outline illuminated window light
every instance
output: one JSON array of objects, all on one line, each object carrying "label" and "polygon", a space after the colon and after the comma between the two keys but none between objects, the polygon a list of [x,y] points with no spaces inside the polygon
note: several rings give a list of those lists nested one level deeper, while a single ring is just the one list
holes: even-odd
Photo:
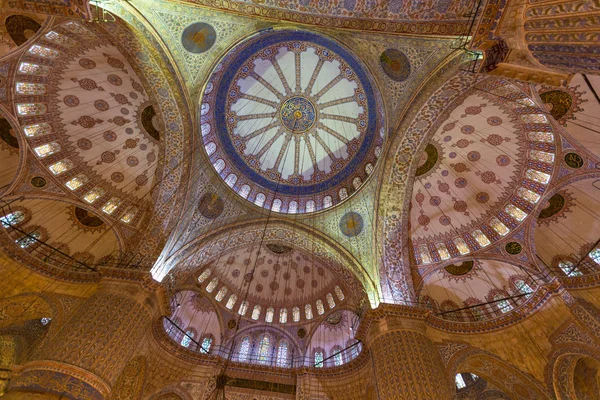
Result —
[{"label": "illuminated window light", "polygon": [[23,212],[19,211],[17,211],[7,214],[2,217],[0,217],[0,222],[4,228],[8,228],[12,226],[15,226],[22,222],[25,218],[25,216]]},{"label": "illuminated window light", "polygon": [[288,312],[287,309],[283,308],[280,311],[279,317],[279,321],[280,323],[285,324],[287,321],[287,316]]},{"label": "illuminated window light", "polygon": [[537,204],[541,196],[534,192],[530,190],[523,187],[520,187],[517,191],[517,195],[532,204]]},{"label": "illuminated window light", "polygon": [[225,164],[224,160],[220,159],[219,159],[214,163],[214,167],[217,173],[219,173],[225,168]]},{"label": "illuminated window light", "polygon": [[37,83],[16,82],[16,93],[24,95],[41,95],[46,93],[46,85]]},{"label": "illuminated window light", "polygon": [[274,309],[273,307],[269,307],[266,312],[265,318],[265,322],[270,323],[272,323],[274,315]]},{"label": "illuminated window light", "polygon": [[213,278],[209,283],[206,288],[206,291],[210,293],[215,289],[218,284],[219,283],[218,278]]},{"label": "illuminated window light", "polygon": [[84,195],[83,199],[90,204],[92,204],[99,198],[103,196],[105,192],[104,189],[100,188],[94,188]]},{"label": "illuminated window light", "polygon": [[239,193],[240,196],[244,198],[247,198],[250,192],[250,186],[246,185],[243,185],[240,190]]},{"label": "illuminated window light", "polygon": [[326,296],[326,299],[329,307],[332,309],[336,306],[336,304],[334,300],[333,295],[330,293],[329,292]]},{"label": "illuminated window light", "polygon": [[298,203],[295,201],[291,201],[288,206],[288,213],[293,214],[297,213],[298,207]]},{"label": "illuminated window light", "polygon": [[33,45],[28,51],[30,54],[41,57],[46,58],[56,58],[59,56],[59,52],[57,50],[51,49],[50,48],[37,45]]},{"label": "illuminated window light", "polygon": [[490,225],[499,235],[504,236],[510,231],[508,227],[506,227],[506,225],[496,218],[492,218],[490,221]]},{"label": "illuminated window light", "polygon": [[117,198],[112,198],[107,202],[106,202],[102,208],[102,211],[107,214],[110,215],[118,208],[121,202],[121,200]]},{"label": "illuminated window light", "polygon": [[458,237],[459,238],[455,238],[453,241],[458,250],[461,255],[469,254],[470,252],[470,250],[465,242],[462,238]]},{"label": "illuminated window light", "polygon": [[229,298],[226,304],[226,308],[232,310],[237,300],[237,296],[236,294],[232,294]]},{"label": "illuminated window light", "polygon": [[521,115],[521,120],[525,123],[546,123],[549,121],[548,120],[545,115],[541,114],[528,114],[526,115]]},{"label": "illuminated window light", "polygon": [[308,200],[306,204],[306,212],[314,212],[316,206],[314,201],[312,200]]},{"label": "illuminated window light", "polygon": [[45,123],[40,123],[38,124],[30,125],[23,128],[25,136],[30,137],[34,137],[43,135],[47,134],[51,132],[51,128],[49,124]]},{"label": "illuminated window light", "polygon": [[305,307],[305,315],[307,320],[311,320],[313,318],[312,305],[310,304],[306,304]]},{"label": "illuminated window light", "polygon": [[523,211],[519,208],[515,206],[512,204],[508,204],[505,208],[505,212],[506,212],[510,215],[516,220],[520,222],[524,220],[527,216],[528,214]]},{"label": "illuminated window light", "polygon": [[227,292],[227,289],[224,285],[217,293],[216,297],[215,295],[215,300],[219,302],[223,299]]},{"label": "illuminated window light", "polygon": [[228,186],[233,188],[235,184],[237,181],[237,175],[233,174],[229,174],[225,180],[225,182]]},{"label": "illuminated window light", "polygon": [[355,177],[352,182],[353,186],[355,190],[359,189],[362,184],[362,181],[360,177]]},{"label": "illuminated window light", "polygon": [[249,305],[247,301],[242,301],[242,302],[238,311],[238,314],[242,316],[244,316],[246,313],[248,309]]},{"label": "illuminated window light", "polygon": [[347,198],[348,196],[348,192],[346,188],[341,188],[338,193],[341,201]]},{"label": "illuminated window light", "polygon": [[205,147],[206,151],[208,156],[212,155],[216,150],[216,144],[213,142],[209,142]]},{"label": "illuminated window light", "polygon": [[369,163],[365,165],[365,171],[367,175],[371,175],[374,169],[373,164]]},{"label": "illuminated window light", "polygon": [[299,307],[295,306],[297,307],[293,307],[292,313],[293,315],[293,321],[295,322],[299,322],[300,320],[300,311]]},{"label": "illuminated window light", "polygon": [[57,143],[56,142],[52,142],[47,144],[36,147],[34,150],[38,157],[43,158],[56,153],[60,151],[61,150],[61,146]]},{"label": "illuminated window light", "polygon": [[490,240],[487,237],[481,230],[474,230],[471,234],[472,236],[477,242],[481,247],[485,247],[491,244]]},{"label": "illuminated window light", "polygon": [[332,197],[328,195],[329,196],[325,196],[323,200],[323,206],[324,208],[328,208],[332,206],[333,203],[332,198]]},{"label": "illuminated window light", "polygon": [[430,253],[427,245],[422,245],[418,247],[419,251],[419,255],[423,264],[430,264],[432,261]]},{"label": "illuminated window light", "polygon": [[345,298],[344,294],[339,286],[336,285],[334,288],[334,293],[335,291],[336,295],[340,301],[343,301]]},{"label": "illuminated window light", "polygon": [[554,135],[550,132],[528,132],[528,136],[529,140],[549,143],[554,142]]},{"label": "illuminated window light", "polygon": [[255,305],[252,313],[251,318],[254,320],[258,320],[258,319],[260,316],[261,310],[261,306],[259,305]]},{"label": "illuminated window light", "polygon": [[537,182],[545,185],[549,182],[551,177],[550,175],[536,170],[530,169],[529,168],[526,172],[526,177]]},{"label": "illuminated window light", "polygon": [[72,168],[73,168],[74,164],[69,160],[62,160],[58,162],[49,166],[50,171],[55,175],[59,175],[64,172]]},{"label": "illuminated window light", "polygon": [[266,196],[262,193],[258,193],[254,201],[254,205],[255,204],[258,206],[263,206],[266,199]]},{"label": "illuminated window light", "polygon": [[555,158],[555,154],[536,150],[530,150],[529,154],[531,158],[532,158],[538,161],[546,163],[553,163]]},{"label": "illuminated window light", "polygon": [[136,216],[137,212],[138,211],[136,207],[131,207],[121,218],[120,220],[125,223],[129,224],[134,218]]},{"label": "illuminated window light", "polygon": [[447,246],[443,243],[436,243],[436,251],[437,249],[439,255],[442,260],[446,260],[450,258],[450,254],[446,247]]},{"label": "illuminated window light", "polygon": [[319,315],[323,315],[325,311],[324,309],[324,305],[322,300],[318,299],[316,302],[317,312]]},{"label": "illuminated window light", "polygon": [[46,75],[49,73],[49,69],[47,66],[35,64],[27,62],[21,62],[19,66],[19,68],[18,72],[23,74],[34,75]]},{"label": "illuminated window light", "polygon": [[75,190],[82,186],[83,185],[88,182],[88,177],[82,174],[81,174],[72,178],[64,184],[71,190]]},{"label": "illuminated window light", "polygon": [[280,212],[282,204],[282,201],[279,199],[275,199],[272,204],[272,208],[271,206],[272,211],[276,212]]},{"label": "illuminated window light", "polygon": [[197,279],[199,283],[202,283],[211,275],[212,271],[211,269],[207,269],[202,272],[202,273]]},{"label": "illuminated window light", "polygon": [[25,103],[21,104],[17,104],[17,108],[18,114],[22,116],[39,115],[46,113],[47,109],[45,105],[40,103]]}]

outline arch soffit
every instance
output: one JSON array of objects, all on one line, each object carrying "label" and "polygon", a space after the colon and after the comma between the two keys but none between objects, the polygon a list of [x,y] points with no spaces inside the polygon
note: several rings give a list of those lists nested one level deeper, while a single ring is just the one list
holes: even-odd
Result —
[{"label": "arch soffit", "polygon": [[[54,300],[42,293],[23,293],[0,300],[0,311],[10,319],[6,319],[0,320],[0,328],[6,328],[12,325],[29,320],[38,319],[45,317],[50,317],[54,319],[61,315],[59,308]],[[13,311],[6,311],[11,308]],[[13,318],[10,318],[12,314]]]},{"label": "arch soffit", "polygon": [[[10,186],[4,190],[4,193],[11,193],[12,191],[17,185],[20,180],[21,175],[25,173],[25,166],[29,158],[29,153],[27,144],[23,136],[17,133],[18,129],[20,125],[17,120],[12,114],[5,106],[4,104],[0,103],[0,118],[6,119],[16,133],[16,137],[19,145],[19,163],[18,167],[17,172],[12,179]],[[14,86],[12,81],[9,81],[9,85]]]},{"label": "arch soffit", "polygon": [[[211,296],[207,296],[206,293],[201,290],[195,285],[183,285],[178,289],[177,294],[186,291],[190,291],[195,293],[201,296],[210,303],[213,312],[216,314],[219,325],[219,330],[223,335],[226,331],[225,327],[226,327],[221,310],[215,299]],[[182,326],[181,329],[186,329],[186,327]]]},{"label": "arch soffit", "polygon": [[193,268],[200,263],[205,263],[229,249],[250,244],[257,244],[257,238],[261,238],[264,231],[264,240],[291,243],[299,249],[315,254],[324,260],[343,280],[346,285],[359,300],[364,297],[363,291],[368,295],[372,303],[378,296],[375,283],[358,260],[344,248],[325,235],[319,232],[301,225],[284,220],[272,220],[265,231],[265,222],[262,218],[244,223],[222,226],[215,232],[201,236],[189,242],[167,259],[165,263],[172,265],[181,265],[195,253],[201,255],[199,259],[194,260],[193,266],[175,272],[183,274],[191,272]]},{"label": "arch soffit", "polygon": [[600,363],[600,349],[586,345],[569,343],[557,347],[550,355],[545,374],[546,383],[548,387],[553,389],[558,400],[566,400],[574,398],[573,377],[575,366],[579,360],[586,358],[590,358]]},{"label": "arch soffit", "polygon": [[[245,336],[250,336],[252,341],[256,340],[257,334],[265,334],[269,335],[272,341],[270,344],[271,347],[277,348],[281,340],[286,340],[291,345],[298,350],[300,350],[301,346],[300,344],[291,333],[286,330],[270,325],[258,324],[242,328],[233,336],[225,342],[224,346],[231,346],[232,341],[236,341],[237,346]],[[277,339],[276,336],[280,336]]]}]

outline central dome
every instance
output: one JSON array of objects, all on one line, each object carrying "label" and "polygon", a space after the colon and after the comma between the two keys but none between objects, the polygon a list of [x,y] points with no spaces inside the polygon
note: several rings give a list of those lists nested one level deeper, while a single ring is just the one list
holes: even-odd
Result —
[{"label": "central dome", "polygon": [[302,213],[317,211],[341,202],[360,187],[373,170],[381,149],[385,134],[381,102],[372,79],[363,65],[350,51],[332,40],[310,32],[281,30],[260,33],[231,50],[216,67],[208,82],[201,104],[202,136],[207,153],[215,169],[230,187],[243,197],[257,205],[277,212]]}]

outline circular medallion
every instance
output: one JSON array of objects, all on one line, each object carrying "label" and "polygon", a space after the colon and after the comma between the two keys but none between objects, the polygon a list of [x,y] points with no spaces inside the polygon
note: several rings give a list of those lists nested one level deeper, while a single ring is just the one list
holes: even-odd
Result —
[{"label": "circular medallion", "polygon": [[227,325],[229,329],[234,329],[237,325],[236,321],[234,319],[230,319],[232,320],[229,320]]},{"label": "circular medallion", "polygon": [[342,217],[339,224],[340,230],[344,235],[348,237],[352,237],[356,236],[361,233],[364,225],[362,216],[356,212],[349,212]]},{"label": "circular medallion", "polygon": [[302,339],[303,338],[306,336],[306,330],[303,328],[299,328],[301,329],[298,329],[297,333],[298,337]]},{"label": "circular medallion", "polygon": [[218,195],[214,193],[205,193],[200,199],[198,208],[202,216],[209,219],[214,219],[220,216],[223,211],[224,207],[224,203]]},{"label": "circular medallion", "polygon": [[383,70],[388,77],[395,81],[401,82],[406,80],[409,76],[411,71],[410,62],[406,55],[397,49],[387,49],[380,55],[380,64]]},{"label": "circular medallion", "polygon": [[522,246],[520,243],[516,242],[508,242],[505,247],[506,252],[512,255],[514,255],[519,254],[522,250]]},{"label": "circular medallion", "polygon": [[47,182],[45,178],[39,176],[35,176],[31,178],[30,182],[32,186],[37,188],[41,188],[45,186]]},{"label": "circular medallion", "polygon": [[257,205],[277,212],[292,213],[308,213],[332,206],[344,200],[366,181],[381,152],[385,135],[383,106],[373,80],[366,68],[353,53],[333,40],[310,32],[278,30],[260,33],[240,44],[228,53],[215,68],[208,82],[200,106],[202,140],[215,170],[241,196]]},{"label": "circular medallion", "polygon": [[465,261],[458,265],[454,264],[449,265],[445,267],[445,270],[449,273],[453,275],[458,276],[464,275],[470,272],[472,269],[474,265],[474,261],[470,260],[469,261]]},{"label": "circular medallion", "polygon": [[194,53],[202,53],[208,51],[214,44],[216,40],[216,33],[213,27],[207,23],[197,22],[187,27],[183,32],[181,40],[184,48],[188,51]]},{"label": "circular medallion", "polygon": [[282,106],[280,112],[280,117],[283,125],[293,133],[301,133],[306,131],[314,126],[315,120],[315,109],[311,102],[305,98],[296,96],[285,101]]},{"label": "circular medallion", "polygon": [[567,153],[564,158],[565,162],[568,166],[572,168],[577,169],[582,167],[584,163],[584,161],[582,157],[576,153]]}]

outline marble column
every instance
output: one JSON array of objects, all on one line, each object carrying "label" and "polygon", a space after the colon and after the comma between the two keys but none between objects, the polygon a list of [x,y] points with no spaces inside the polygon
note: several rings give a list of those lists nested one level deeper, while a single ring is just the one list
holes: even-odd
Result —
[{"label": "marble column", "polygon": [[159,295],[138,283],[107,279],[101,282],[97,291],[80,305],[70,318],[50,335],[43,346],[23,366],[18,368],[5,396],[8,399],[37,398],[54,399],[58,396],[71,396],[68,398],[98,400],[110,397],[112,387],[126,364],[134,355],[138,345],[149,331],[152,321],[160,315]]},{"label": "marble column", "polygon": [[363,339],[370,354],[375,375],[377,398],[389,400],[396,399],[416,400],[423,399],[449,400],[454,398],[453,386],[448,377],[436,346],[426,335],[424,317],[424,311],[408,307],[388,305],[381,305],[378,309],[368,313],[359,330],[359,335],[364,335]]}]

